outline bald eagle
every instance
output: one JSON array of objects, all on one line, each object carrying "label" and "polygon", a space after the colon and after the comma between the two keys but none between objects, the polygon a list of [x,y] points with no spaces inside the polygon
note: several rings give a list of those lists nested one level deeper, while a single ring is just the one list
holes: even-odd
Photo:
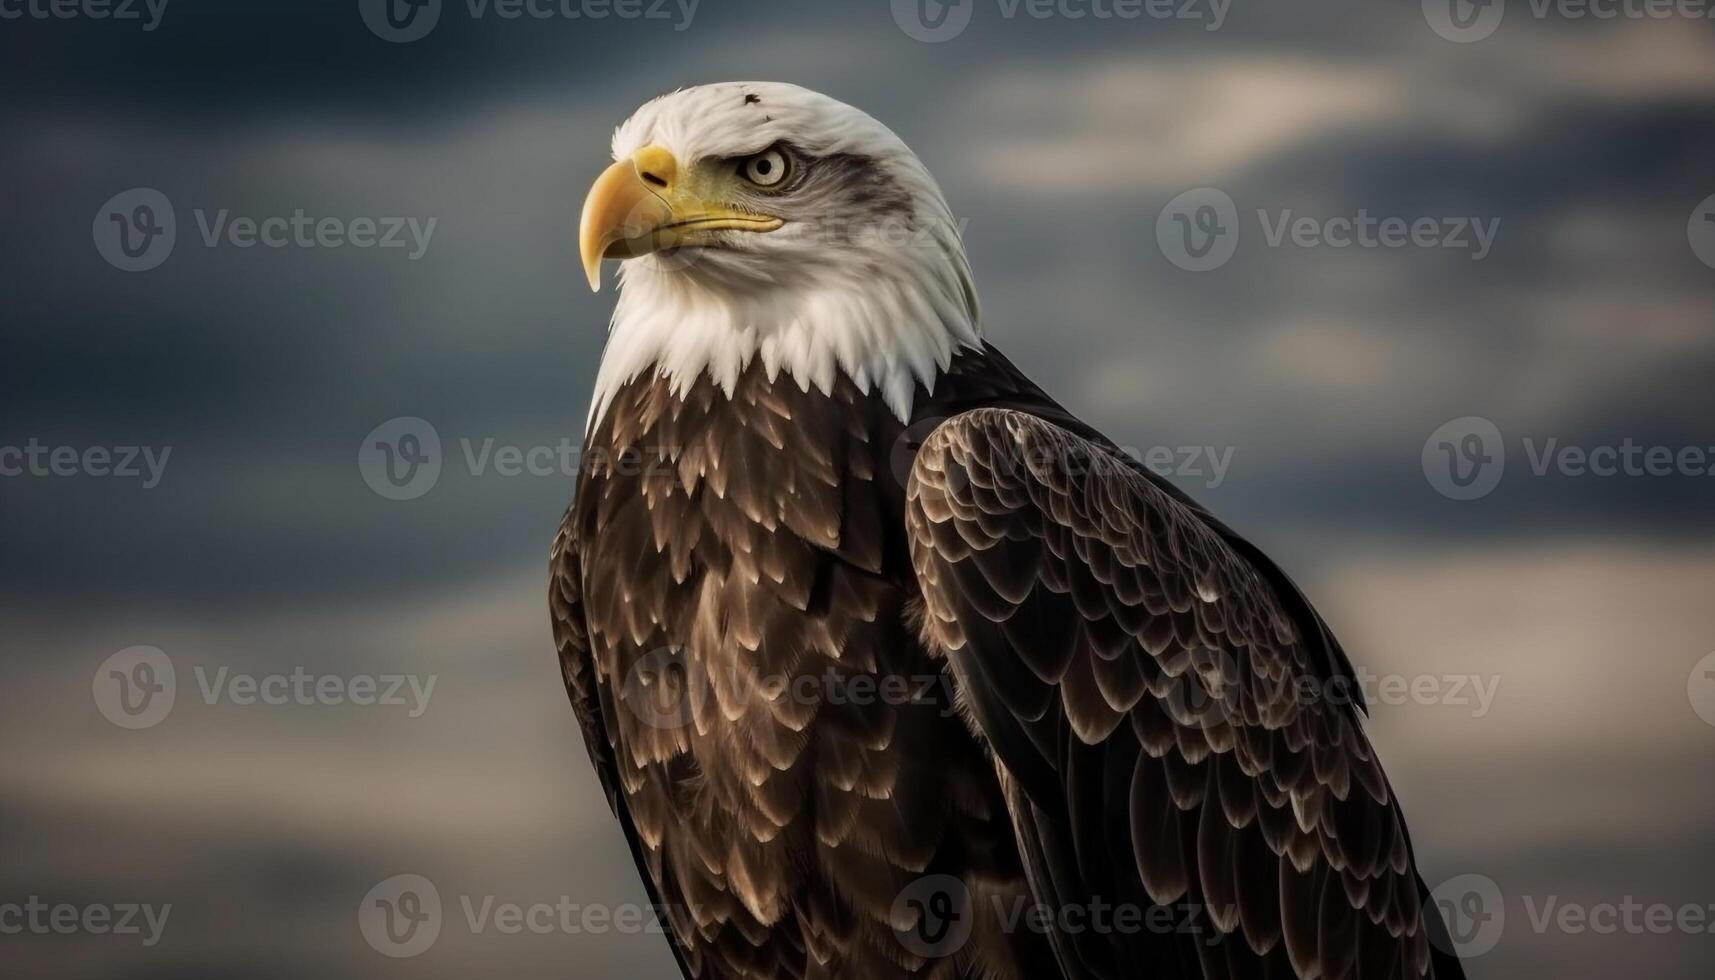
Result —
[{"label": "bald eagle", "polygon": [[1350,661],[1300,590],[1260,551],[1044,393],[982,337],[971,273],[951,210],[926,167],[889,128],[850,106],[790,84],[728,83],[681,90],[647,103],[615,131],[612,166],[595,181],[582,210],[579,247],[593,289],[604,259],[620,259],[621,288],[595,385],[575,498],[551,548],[551,612],[562,673],[592,761],[687,978],[1462,978],[1416,866],[1399,806],[1352,704]]}]

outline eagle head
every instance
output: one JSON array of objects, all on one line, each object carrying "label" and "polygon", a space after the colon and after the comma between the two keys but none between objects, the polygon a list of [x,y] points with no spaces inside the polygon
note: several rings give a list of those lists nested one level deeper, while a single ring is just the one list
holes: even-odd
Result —
[{"label": "eagle head", "polygon": [[683,89],[647,102],[613,134],[613,164],[596,179],[585,200],[578,234],[582,262],[592,288],[599,290],[602,259],[621,260],[621,291],[592,411],[595,420],[614,389],[651,365],[682,386],[705,374],[730,391],[739,371],[760,358],[772,378],[783,370],[803,387],[830,388],[837,372],[880,390],[897,413],[906,413],[916,384],[931,384],[957,347],[977,343],[977,304],[958,226],[928,169],[896,134],[869,115],[832,98],[788,83],[734,82]]}]

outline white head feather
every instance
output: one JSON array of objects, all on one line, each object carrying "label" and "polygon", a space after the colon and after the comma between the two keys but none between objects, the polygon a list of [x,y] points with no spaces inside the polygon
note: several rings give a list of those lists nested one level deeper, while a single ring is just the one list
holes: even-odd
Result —
[{"label": "white head feather", "polygon": [[[976,297],[957,224],[932,176],[901,139],[869,115],[830,98],[789,84],[750,82],[708,85],[674,92],[643,105],[613,136],[613,156],[618,161],[653,143],[669,150],[682,165],[709,158],[741,158],[784,142],[800,151],[807,171],[803,191],[768,202],[787,223],[776,232],[727,232],[728,247],[699,247],[629,259],[622,264],[620,293],[592,399],[591,430],[619,389],[646,370],[658,372],[681,392],[705,374],[730,396],[741,372],[759,357],[771,380],[783,373],[801,388],[829,392],[841,372],[864,391],[877,390],[898,417],[908,419],[917,384],[931,387],[958,348],[980,344]],[[837,176],[861,173],[866,188],[840,188]],[[821,180],[810,179],[818,165],[829,168]]]}]

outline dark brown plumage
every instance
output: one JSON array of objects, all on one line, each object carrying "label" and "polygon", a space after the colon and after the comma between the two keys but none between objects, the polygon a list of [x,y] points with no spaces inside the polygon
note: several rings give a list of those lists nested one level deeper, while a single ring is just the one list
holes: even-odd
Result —
[{"label": "dark brown plumage", "polygon": [[[1297,696],[1304,678],[1324,685],[1350,676],[1344,655],[1291,582],[1262,555],[1050,400],[992,348],[959,352],[930,392],[920,389],[909,426],[842,376],[828,396],[749,367],[730,398],[704,378],[679,395],[648,373],[623,387],[590,435],[576,498],[553,545],[551,602],[562,670],[593,762],[655,900],[663,906],[687,978],[1463,977],[1456,962],[1430,945],[1422,891],[1396,801],[1351,708]],[[1039,902],[1051,912],[1118,905],[1167,913],[1128,929],[1043,925],[1017,913]],[[940,903],[922,900],[925,880],[962,887],[955,943],[928,943]],[[903,677],[889,697],[864,684]]]}]

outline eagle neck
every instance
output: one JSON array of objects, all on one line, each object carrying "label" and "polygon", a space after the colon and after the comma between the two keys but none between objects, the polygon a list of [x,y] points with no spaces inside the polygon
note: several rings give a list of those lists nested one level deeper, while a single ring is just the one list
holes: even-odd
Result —
[{"label": "eagle neck", "polygon": [[958,351],[981,346],[975,295],[961,254],[950,270],[913,275],[911,267],[861,283],[822,284],[806,289],[741,290],[725,288],[665,269],[653,256],[628,264],[596,382],[588,424],[592,432],[620,389],[647,372],[663,377],[677,394],[685,392],[700,378],[708,378],[729,399],[740,377],[753,364],[759,364],[770,383],[791,382],[800,390],[830,394],[840,376],[850,380],[863,393],[875,392],[899,420],[908,420],[919,388],[931,391]]}]

